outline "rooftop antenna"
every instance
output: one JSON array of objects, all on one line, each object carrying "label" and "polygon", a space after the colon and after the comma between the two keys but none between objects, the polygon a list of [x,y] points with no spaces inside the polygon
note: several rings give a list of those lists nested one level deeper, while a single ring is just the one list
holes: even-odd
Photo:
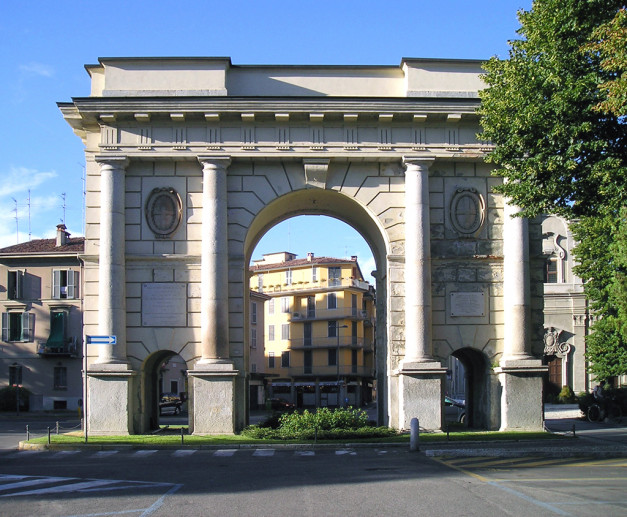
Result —
[{"label": "rooftop antenna", "polygon": [[11,199],[14,201],[15,205],[13,212],[15,212],[16,228],[16,244],[19,244],[19,231],[18,212],[18,204],[16,199],[12,197]]},{"label": "rooftop antenna", "polygon": [[63,212],[63,217],[61,222],[65,225],[66,215],[66,192],[62,193],[60,197],[62,198],[63,202],[62,206]]},{"label": "rooftop antenna", "polygon": [[31,191],[32,190],[28,189],[28,214],[29,242],[32,238],[31,227]]}]

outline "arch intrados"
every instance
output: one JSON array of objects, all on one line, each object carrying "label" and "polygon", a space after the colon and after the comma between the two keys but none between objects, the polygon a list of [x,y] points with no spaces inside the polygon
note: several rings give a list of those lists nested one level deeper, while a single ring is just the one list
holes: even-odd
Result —
[{"label": "arch intrados", "polygon": [[377,218],[352,198],[336,191],[317,189],[306,189],[283,195],[265,206],[256,216],[249,227],[244,244],[246,264],[250,262],[252,254],[257,244],[266,232],[279,223],[290,218],[301,215],[322,215],[332,217],[342,221],[354,228],[364,239],[370,248],[378,268],[384,263],[388,247],[386,235]]},{"label": "arch intrados", "polygon": [[465,347],[454,351],[451,355],[461,361],[465,368],[482,369],[486,367],[488,363],[488,357],[480,350],[469,347]]}]

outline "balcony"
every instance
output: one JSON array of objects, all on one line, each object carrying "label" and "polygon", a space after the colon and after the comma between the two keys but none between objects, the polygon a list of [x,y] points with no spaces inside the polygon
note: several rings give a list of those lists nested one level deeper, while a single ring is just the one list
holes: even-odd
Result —
[{"label": "balcony", "polygon": [[[289,345],[289,349],[294,350],[304,350],[338,348],[338,337],[313,337],[311,338],[290,339]],[[348,336],[340,336],[339,341],[339,348],[362,349],[366,351],[371,351],[373,348],[373,344],[371,340],[358,337]]]},{"label": "balcony", "polygon": [[341,307],[334,309],[307,309],[300,312],[292,312],[290,320],[291,322],[295,322],[321,320],[340,320],[344,319],[355,320],[370,320],[367,311],[351,307]]},{"label": "balcony", "polygon": [[[331,377],[336,379],[338,374],[338,370],[337,366],[318,366],[314,365],[310,367],[300,366],[292,366],[288,369],[290,377],[300,377],[304,376],[319,377]],[[339,376],[344,378],[348,376],[367,377],[374,377],[374,372],[373,368],[367,366],[347,365],[340,365],[339,370]]]},{"label": "balcony", "polygon": [[67,338],[63,344],[57,343],[51,344],[45,343],[41,343],[38,345],[37,354],[42,357],[78,357],[77,337]]},{"label": "balcony", "polygon": [[370,287],[369,283],[362,280],[352,278],[332,279],[327,280],[299,282],[293,282],[289,284],[264,285],[261,291],[267,294],[276,293],[282,293],[286,294],[304,291],[311,291],[326,290],[330,289],[337,290],[341,288],[356,288],[361,290],[368,291]]}]

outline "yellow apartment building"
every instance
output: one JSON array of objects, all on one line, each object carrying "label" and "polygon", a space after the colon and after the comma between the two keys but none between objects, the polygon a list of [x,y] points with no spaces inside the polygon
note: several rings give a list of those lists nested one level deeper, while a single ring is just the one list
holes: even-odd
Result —
[{"label": "yellow apartment building", "polygon": [[347,405],[360,406],[372,402],[375,385],[374,289],[364,279],[356,256],[346,259],[326,257],[316,257],[311,253],[299,260],[294,253],[280,252],[265,255],[251,266],[250,289],[268,295],[264,310],[265,372],[268,376],[268,394],[294,403],[299,407],[313,407]]}]

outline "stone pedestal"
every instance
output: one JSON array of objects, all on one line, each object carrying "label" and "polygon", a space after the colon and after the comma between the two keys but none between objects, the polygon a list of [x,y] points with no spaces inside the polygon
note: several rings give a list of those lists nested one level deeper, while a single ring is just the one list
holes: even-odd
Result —
[{"label": "stone pedestal", "polygon": [[86,411],[88,435],[127,435],[133,433],[132,418],[135,409],[132,405],[132,384],[137,373],[130,370],[119,370],[108,368],[110,369],[88,370],[87,375],[88,406]]},{"label": "stone pedestal", "polygon": [[539,431],[543,429],[542,401],[542,380],[547,371],[547,367],[542,365],[540,360],[530,359],[512,360],[503,361],[499,367],[495,368],[495,372],[498,376],[502,387],[501,406],[501,422],[500,431],[516,431],[520,430],[533,431]]},{"label": "stone pedestal", "polygon": [[399,428],[405,430],[410,429],[411,418],[418,418],[421,429],[432,430],[441,430],[443,426],[443,398],[446,369],[442,367],[440,363],[435,362],[404,364],[399,372]]},{"label": "stone pedestal", "polygon": [[190,417],[190,433],[197,435],[226,434],[233,434],[235,430],[235,379],[239,372],[233,369],[231,362],[221,364],[203,365],[204,369],[196,369],[188,372],[188,376],[191,382],[192,400],[192,413]]}]

